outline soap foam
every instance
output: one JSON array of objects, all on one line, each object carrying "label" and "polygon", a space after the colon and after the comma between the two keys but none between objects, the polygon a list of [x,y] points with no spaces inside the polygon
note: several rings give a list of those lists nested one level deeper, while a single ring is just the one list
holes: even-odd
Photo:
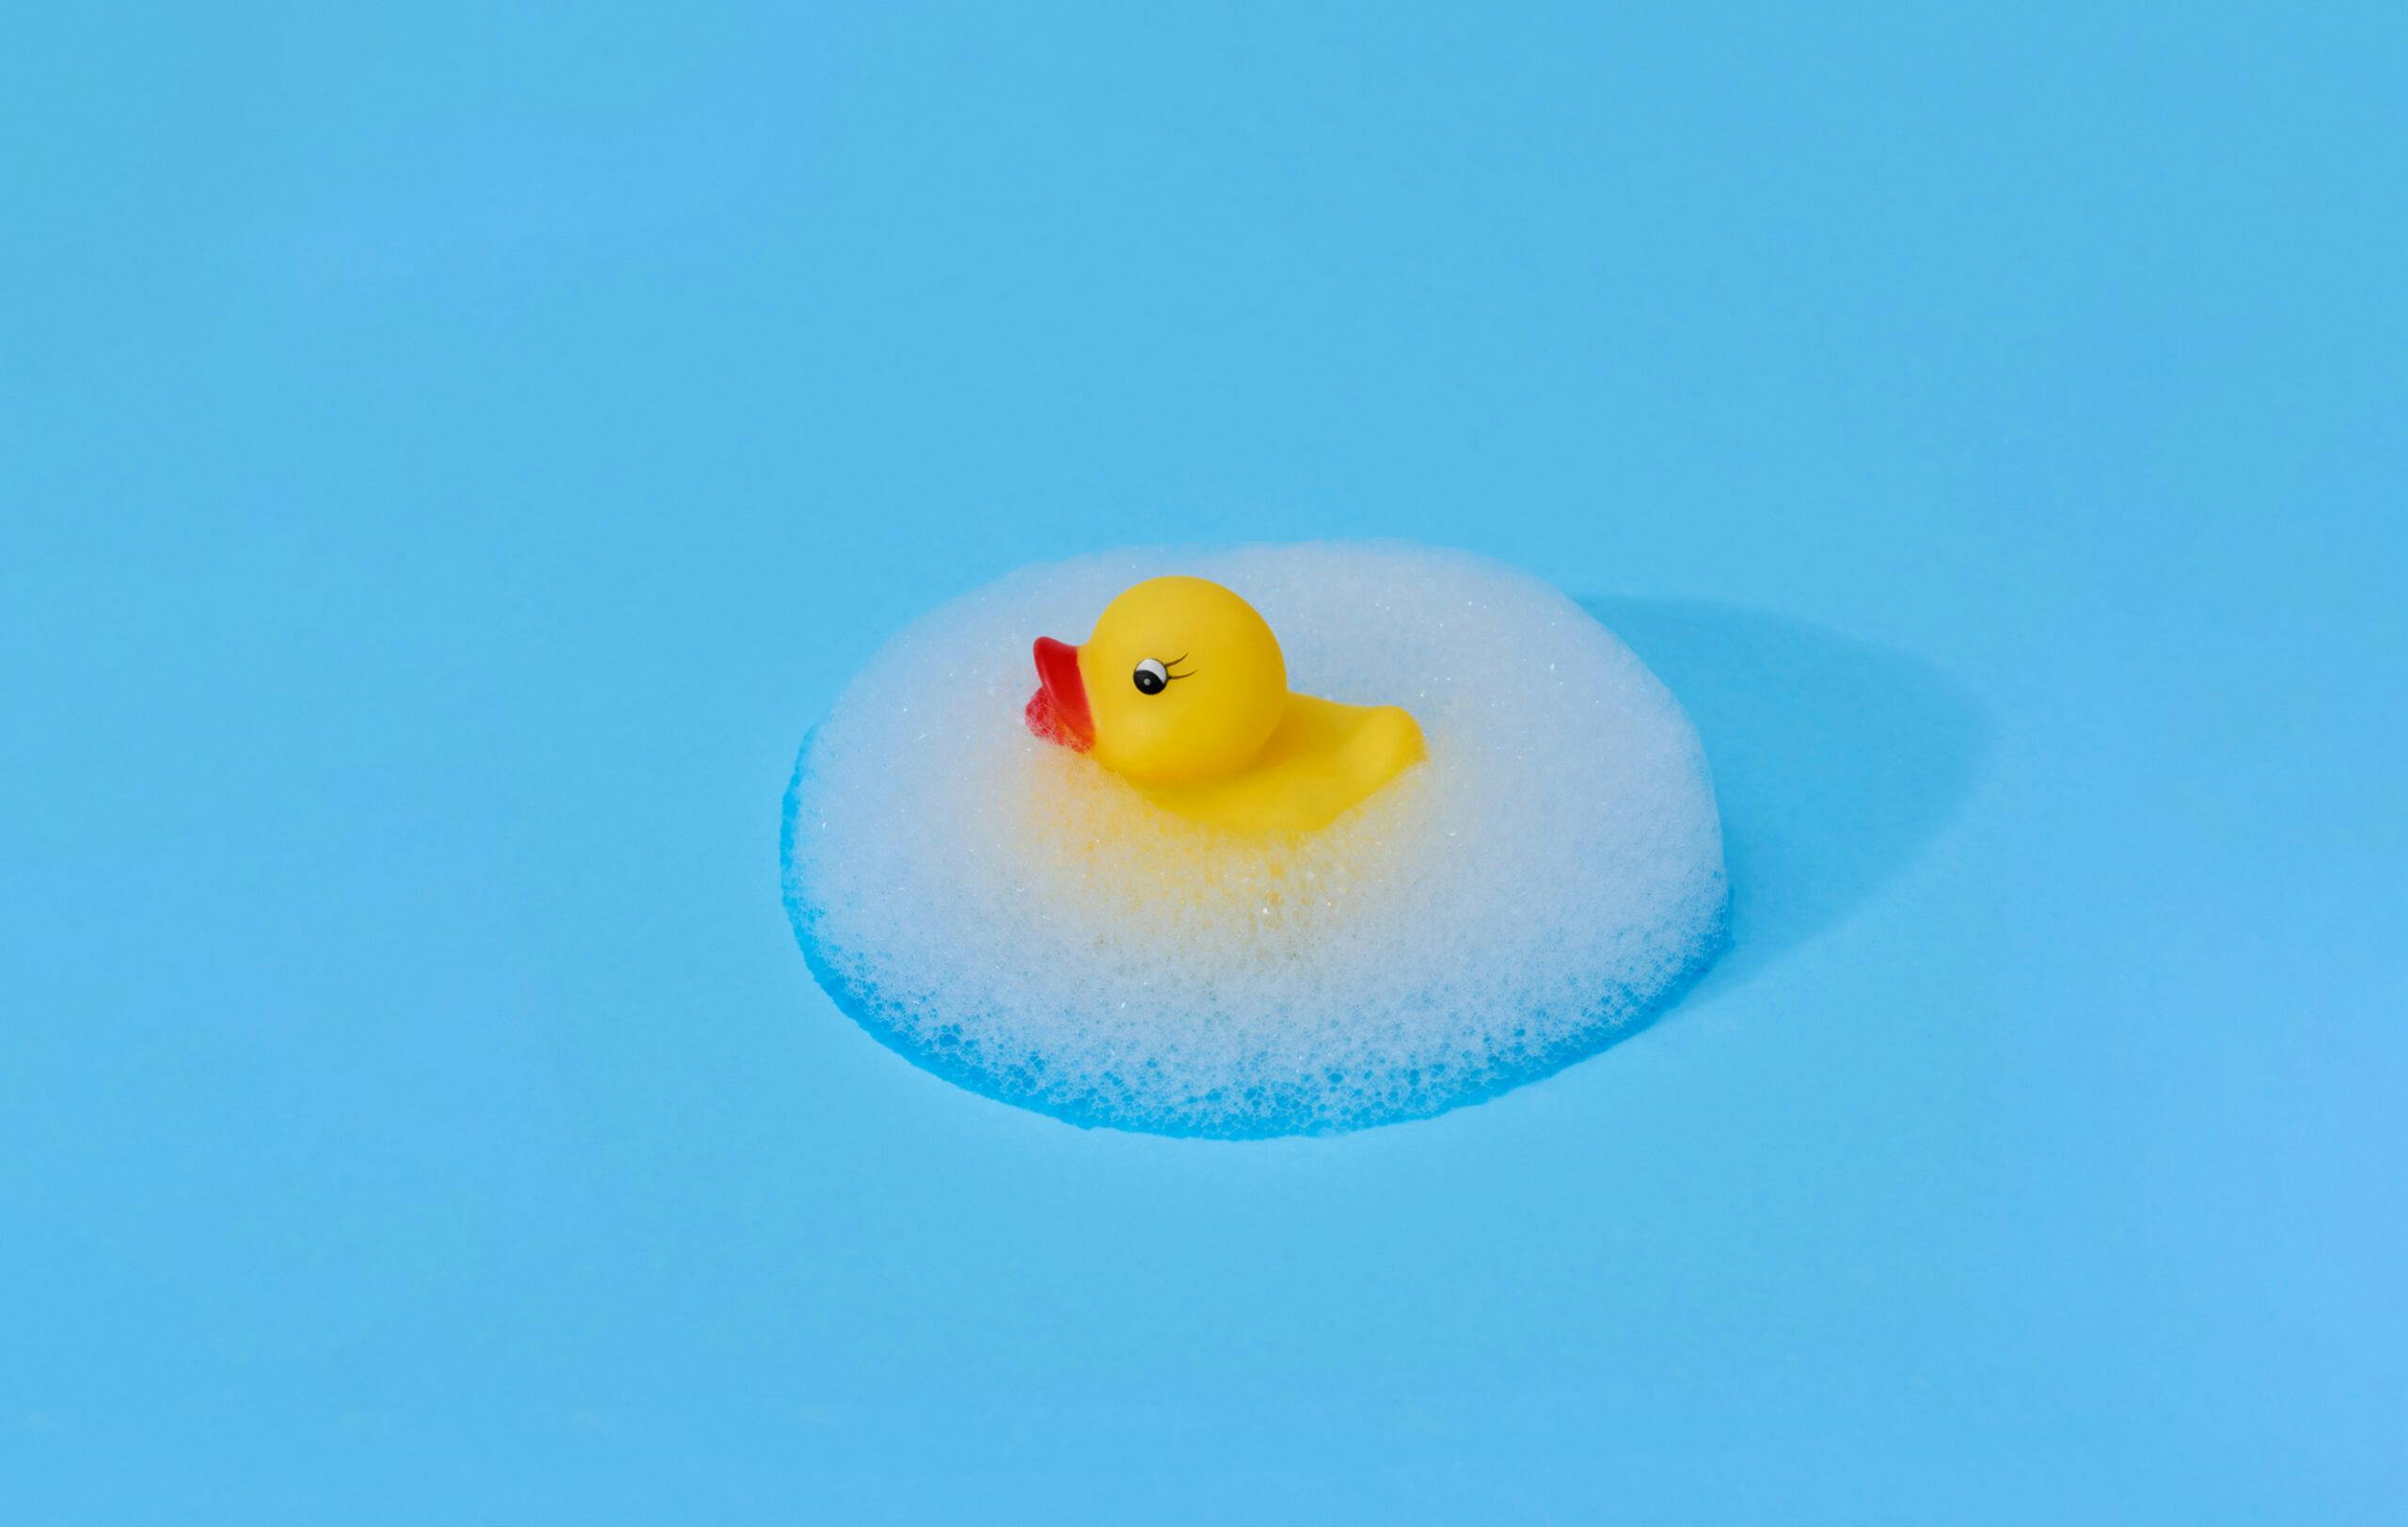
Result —
[{"label": "soap foam", "polygon": [[[807,740],[787,797],[783,842],[786,905],[814,973],[845,1010],[907,1058],[975,1091],[1085,1124],[1230,1138],[1331,1131],[1429,1115],[1538,1077],[1609,1044],[1675,998],[1720,948],[1727,902],[1719,819],[1701,745],[1675,699],[1614,636],[1551,586],[1484,559],[1400,545],[1319,544],[1201,554],[1126,549],[1024,570],[926,615],[881,649]],[[1217,580],[1256,605],[1281,640],[1294,689],[1341,701],[1403,705],[1423,725],[1429,758],[1317,835],[1268,838],[1235,835],[1168,815],[1084,756],[1033,738],[1022,724],[1036,635],[1082,641],[1107,602],[1129,584],[1171,571]]]}]

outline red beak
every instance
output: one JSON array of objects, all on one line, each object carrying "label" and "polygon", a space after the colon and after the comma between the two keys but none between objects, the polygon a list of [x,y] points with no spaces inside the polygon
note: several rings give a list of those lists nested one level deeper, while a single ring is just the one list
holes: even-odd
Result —
[{"label": "red beak", "polygon": [[1034,655],[1040,686],[1029,701],[1023,714],[1028,727],[1037,736],[1084,753],[1093,745],[1093,725],[1077,660],[1078,647],[1041,636],[1035,643]]}]

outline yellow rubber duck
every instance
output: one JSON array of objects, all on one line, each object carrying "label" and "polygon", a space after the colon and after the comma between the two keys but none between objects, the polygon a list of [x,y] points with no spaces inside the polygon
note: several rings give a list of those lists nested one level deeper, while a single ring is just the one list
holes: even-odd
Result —
[{"label": "yellow rubber duck", "polygon": [[1024,710],[1029,728],[1040,737],[1086,753],[1168,811],[1212,826],[1244,832],[1315,831],[1378,790],[1427,753],[1418,724],[1398,706],[1351,706],[1289,692],[1284,656],[1267,622],[1239,596],[1215,582],[1192,577],[1162,577],[1134,585],[1109,603],[1083,646],[1038,637],[1034,655],[1040,685]]}]

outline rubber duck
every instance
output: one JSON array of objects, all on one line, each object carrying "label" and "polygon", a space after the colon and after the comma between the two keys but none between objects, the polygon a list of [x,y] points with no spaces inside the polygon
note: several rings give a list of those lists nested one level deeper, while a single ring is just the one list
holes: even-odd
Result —
[{"label": "rubber duck", "polygon": [[1039,686],[1023,712],[1033,734],[1090,756],[1165,810],[1199,822],[1241,832],[1308,832],[1323,827],[1427,756],[1415,718],[1397,706],[1350,706],[1291,692],[1281,647],[1262,616],[1234,592],[1208,580],[1172,575],[1138,583],[1109,602],[1083,645],[1039,637],[1033,647]]}]

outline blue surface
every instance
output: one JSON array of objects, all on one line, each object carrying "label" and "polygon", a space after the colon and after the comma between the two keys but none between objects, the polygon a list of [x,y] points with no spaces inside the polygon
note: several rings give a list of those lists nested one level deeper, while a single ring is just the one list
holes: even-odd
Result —
[{"label": "blue surface", "polygon": [[[525,20],[436,6],[53,8],[10,21],[0,59],[0,1520],[35,1522],[2387,1521],[2408,1491],[2404,726],[2402,9],[1846,7],[1779,18],[1701,8],[611,8]],[[1337,1138],[1219,1146],[1085,1131],[964,1094],[876,1045],[814,988],[779,908],[774,835],[795,741],[864,655],[919,610],[1020,564],[1109,543],[1370,534],[1475,547],[1593,598],[1698,717],[1732,828],[1736,946],[1689,1004],[1628,1045],[1478,1108]]]}]

